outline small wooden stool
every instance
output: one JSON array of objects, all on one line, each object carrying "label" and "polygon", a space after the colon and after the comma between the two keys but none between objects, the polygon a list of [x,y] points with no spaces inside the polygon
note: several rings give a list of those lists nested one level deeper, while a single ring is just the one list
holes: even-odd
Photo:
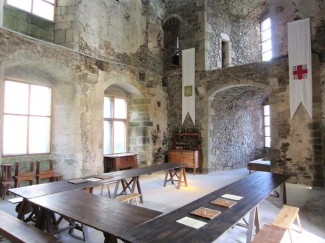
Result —
[{"label": "small wooden stool", "polygon": [[262,228],[253,239],[251,242],[252,243],[280,243],[286,231],[286,229],[273,225],[265,224]]},{"label": "small wooden stool", "polygon": [[272,224],[273,225],[283,228],[289,231],[289,234],[291,242],[292,242],[292,238],[290,230],[290,228],[294,221],[296,220],[300,229],[300,233],[302,233],[302,229],[299,216],[299,208],[291,206],[285,205],[283,207]]},{"label": "small wooden stool", "polygon": [[102,196],[105,184],[107,187],[107,189],[109,198],[111,198],[110,188],[109,185],[114,183],[116,182],[108,182],[101,185],[101,190],[100,195]]},{"label": "small wooden stool", "polygon": [[115,199],[116,200],[122,202],[128,202],[130,205],[131,200],[133,200],[134,199],[136,203],[137,206],[138,204],[138,200],[141,196],[141,194],[135,193],[129,193],[131,194],[117,196]]}]

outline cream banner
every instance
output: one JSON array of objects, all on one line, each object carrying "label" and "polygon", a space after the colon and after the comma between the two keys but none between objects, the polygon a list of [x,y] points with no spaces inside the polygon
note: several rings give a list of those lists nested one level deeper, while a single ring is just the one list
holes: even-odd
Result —
[{"label": "cream banner", "polygon": [[193,49],[187,49],[182,51],[182,124],[183,124],[187,114],[189,113],[190,117],[195,125],[195,48],[191,48]]},{"label": "cream banner", "polygon": [[310,22],[310,18],[307,19],[299,20],[294,22],[288,23],[288,44],[289,66],[289,75],[290,97],[290,114],[292,119],[301,101],[308,113],[311,118],[312,116],[312,77],[311,54],[311,43]]}]

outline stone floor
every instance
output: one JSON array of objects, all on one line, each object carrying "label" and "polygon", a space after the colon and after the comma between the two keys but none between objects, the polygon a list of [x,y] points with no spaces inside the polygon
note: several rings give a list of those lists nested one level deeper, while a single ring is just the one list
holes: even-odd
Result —
[{"label": "stone floor", "polygon": [[[144,202],[141,206],[157,210],[166,213],[188,203],[213,191],[248,175],[247,169],[238,169],[236,170],[222,171],[212,172],[208,174],[199,174],[195,175],[187,173],[189,187],[182,187],[178,190],[172,185],[162,186],[164,177],[164,173],[155,173],[151,175],[142,176],[140,180],[143,192]],[[325,188],[310,188],[303,185],[287,184],[287,190],[288,204],[300,208],[300,217],[303,229],[303,234],[298,233],[298,228],[295,223],[292,227],[293,243],[300,242],[325,243]],[[260,224],[271,223],[281,208],[278,198],[273,197],[269,197],[259,205],[260,220]],[[241,227],[234,227],[226,232],[220,237],[214,241],[215,243],[234,242],[246,242],[245,233],[245,229]],[[82,242],[81,233],[76,230],[73,236],[65,232],[56,236],[63,242]],[[104,242],[103,234],[95,229],[89,228],[90,242]],[[15,206],[7,201],[0,200],[0,209],[16,216]],[[283,242],[290,242],[288,234],[283,238]],[[100,188],[96,188],[94,194],[100,194]],[[0,240],[1,243],[6,242],[5,239]],[[106,190],[104,196],[108,196]],[[110,190],[114,189],[112,185]]]}]

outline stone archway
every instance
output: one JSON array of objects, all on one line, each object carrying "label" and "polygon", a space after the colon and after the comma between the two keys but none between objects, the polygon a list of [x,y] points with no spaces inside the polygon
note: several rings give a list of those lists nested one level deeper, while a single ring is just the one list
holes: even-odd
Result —
[{"label": "stone archway", "polygon": [[229,168],[237,168],[244,167],[248,161],[261,156],[261,149],[264,145],[263,128],[263,115],[262,111],[263,105],[267,99],[267,94],[264,89],[259,88],[252,86],[236,86],[220,90],[210,96],[209,134],[208,143],[209,143],[208,160],[208,166],[209,170],[217,170]]}]

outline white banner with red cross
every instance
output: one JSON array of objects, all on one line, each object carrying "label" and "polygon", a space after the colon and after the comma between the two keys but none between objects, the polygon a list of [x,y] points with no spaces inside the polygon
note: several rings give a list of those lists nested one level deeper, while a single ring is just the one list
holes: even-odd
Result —
[{"label": "white banner with red cross", "polygon": [[308,18],[306,19],[300,20],[293,22],[288,23],[288,44],[289,66],[289,76],[290,98],[290,115],[292,119],[301,102],[307,111],[310,117],[312,117],[312,77],[311,54],[311,42],[310,23],[310,19]]}]

